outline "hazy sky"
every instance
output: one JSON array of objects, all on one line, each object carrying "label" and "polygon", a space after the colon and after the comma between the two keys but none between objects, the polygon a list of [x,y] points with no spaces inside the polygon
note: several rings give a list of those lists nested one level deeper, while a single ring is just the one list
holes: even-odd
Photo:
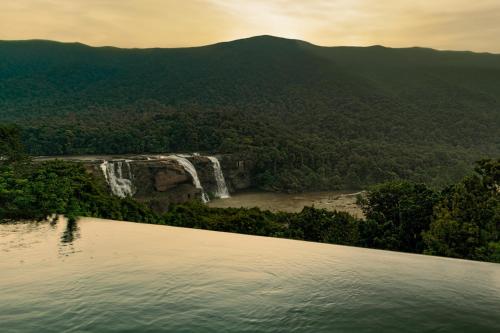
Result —
[{"label": "hazy sky", "polygon": [[200,45],[258,35],[267,34],[306,40],[319,45],[369,45],[380,44],[393,47],[424,46],[442,49],[485,51],[500,53],[500,0],[182,0],[0,0],[0,39],[47,39],[63,41],[77,41],[92,45],[111,45],[125,47],[171,47]]}]

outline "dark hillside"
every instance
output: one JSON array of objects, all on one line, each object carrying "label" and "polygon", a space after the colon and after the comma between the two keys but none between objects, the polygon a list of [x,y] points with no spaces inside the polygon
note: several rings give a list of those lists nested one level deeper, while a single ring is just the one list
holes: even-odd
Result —
[{"label": "dark hillside", "polygon": [[431,182],[438,185],[458,180],[476,159],[500,155],[500,55],[439,51],[421,48],[393,49],[376,46],[363,48],[351,47],[320,47],[301,41],[263,36],[203,47],[174,49],[138,49],[96,48],[83,45],[40,41],[0,42],[0,121],[19,124],[25,129],[24,139],[33,154],[139,153],[146,152],[201,151],[239,154],[258,161],[256,180],[261,187],[292,190],[354,187],[397,178]]}]

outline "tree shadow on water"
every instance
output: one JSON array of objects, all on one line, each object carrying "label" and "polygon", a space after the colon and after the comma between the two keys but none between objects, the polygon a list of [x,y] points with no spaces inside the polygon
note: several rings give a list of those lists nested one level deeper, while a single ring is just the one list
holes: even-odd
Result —
[{"label": "tree shadow on water", "polygon": [[61,236],[60,240],[60,244],[59,251],[61,255],[67,256],[76,252],[74,244],[75,241],[80,238],[80,230],[76,219],[68,219],[66,226]]}]

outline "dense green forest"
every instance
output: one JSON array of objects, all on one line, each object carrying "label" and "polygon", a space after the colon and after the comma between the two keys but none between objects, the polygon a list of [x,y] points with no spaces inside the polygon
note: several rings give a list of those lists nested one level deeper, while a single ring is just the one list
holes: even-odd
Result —
[{"label": "dense green forest", "polygon": [[376,46],[364,48],[346,47],[320,47],[305,42],[264,36],[203,47],[175,49],[140,49],[94,48],[80,44],[68,44],[44,41],[0,42],[0,122],[20,125],[24,129],[22,136],[30,154],[43,155],[112,153],[184,152],[229,153],[257,161],[254,183],[264,189],[287,190],[353,188],[400,179],[428,183],[435,188],[458,181],[471,169],[475,160],[500,155],[500,55],[439,51],[421,48],[393,49]]},{"label": "dense green forest", "polygon": [[394,181],[375,186],[358,199],[367,219],[358,219],[344,212],[332,212],[307,206],[299,213],[274,213],[258,209],[228,208],[210,208],[200,202],[193,202],[175,206],[162,215],[153,212],[148,207],[129,198],[123,199],[110,195],[105,185],[87,173],[82,165],[76,162],[55,161],[34,163],[23,153],[19,132],[15,127],[0,126],[0,150],[5,153],[0,161],[0,223],[24,219],[41,220],[53,214],[63,214],[73,221],[81,216],[89,216],[140,222],[295,239],[445,256],[485,261],[500,262],[500,160],[483,160],[477,163],[474,173],[466,177],[461,181],[440,191],[436,191],[423,184],[404,181]]}]

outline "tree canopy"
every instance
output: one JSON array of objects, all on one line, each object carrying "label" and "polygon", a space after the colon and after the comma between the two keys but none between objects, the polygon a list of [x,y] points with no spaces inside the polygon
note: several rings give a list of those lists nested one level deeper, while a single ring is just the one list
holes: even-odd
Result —
[{"label": "tree canopy", "polygon": [[196,48],[135,50],[110,48],[94,48],[79,44],[67,44],[44,41],[0,42],[0,122],[10,122],[23,126],[23,138],[29,153],[47,155],[112,153],[183,152],[231,153],[257,162],[254,178],[257,186],[265,189],[296,191],[311,189],[356,188],[387,181],[403,179],[439,186],[459,181],[470,169],[474,161],[484,157],[495,157],[499,155],[500,101],[500,55],[437,51],[423,48],[393,49],[378,47],[319,47],[303,42],[266,36]]}]

